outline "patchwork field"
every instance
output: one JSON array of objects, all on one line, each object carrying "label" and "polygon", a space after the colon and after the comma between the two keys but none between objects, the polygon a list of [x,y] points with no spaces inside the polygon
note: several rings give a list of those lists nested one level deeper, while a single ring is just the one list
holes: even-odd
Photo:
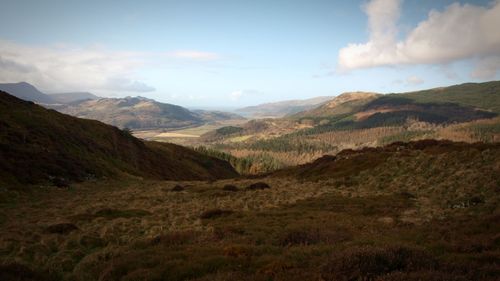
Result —
[{"label": "patchwork field", "polygon": [[241,120],[235,120],[219,121],[194,127],[185,128],[177,130],[154,129],[152,130],[134,130],[133,135],[139,138],[149,140],[174,143],[184,145],[192,145],[197,143],[196,138],[198,138],[202,135],[208,132],[221,128],[221,127],[238,125],[243,123],[246,121],[243,119]]}]

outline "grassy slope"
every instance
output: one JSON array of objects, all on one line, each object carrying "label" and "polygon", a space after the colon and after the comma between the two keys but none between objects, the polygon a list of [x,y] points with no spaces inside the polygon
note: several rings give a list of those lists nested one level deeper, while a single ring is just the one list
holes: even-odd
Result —
[{"label": "grassy slope", "polygon": [[[349,151],[342,153],[346,161],[323,159],[324,164],[334,162],[337,166],[335,170],[311,168],[312,175],[291,169],[287,176],[222,181],[213,183],[197,182],[183,183],[186,188],[183,192],[169,192],[177,182],[130,181],[86,184],[67,191],[38,191],[28,198],[20,197],[15,208],[0,204],[3,218],[0,222],[0,275],[5,280],[14,280],[20,273],[38,275],[48,272],[57,280],[262,280],[324,280],[431,281],[498,280],[500,251],[499,197],[500,149],[499,145],[471,145],[442,142],[422,142],[406,145],[402,144],[377,150]],[[257,181],[266,181],[272,188],[258,191],[244,191],[245,187]],[[77,228],[67,232],[50,232],[61,222],[74,224]],[[223,191],[225,184],[233,184],[238,191]],[[369,160],[366,164],[349,162],[353,158]]]},{"label": "grassy slope", "polygon": [[175,145],[144,142],[117,128],[96,121],[86,120],[68,116],[13,97],[0,91],[0,180],[10,183],[31,183],[46,182],[51,177],[61,177],[71,180],[83,180],[89,177],[97,177],[115,175],[123,172],[139,176],[163,179],[202,179],[231,177],[237,175],[228,163],[196,153],[191,150]]},{"label": "grassy slope", "polygon": [[403,96],[414,100],[420,103],[447,102],[455,103],[466,106],[471,106],[492,111],[500,114],[500,81],[490,81],[492,82],[476,83],[468,83],[441,88],[406,93],[400,94]]}]

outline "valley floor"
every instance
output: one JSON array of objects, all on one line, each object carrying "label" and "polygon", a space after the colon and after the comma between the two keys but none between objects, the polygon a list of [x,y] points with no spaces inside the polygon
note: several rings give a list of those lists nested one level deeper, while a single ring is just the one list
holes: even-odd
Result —
[{"label": "valley floor", "polygon": [[[42,187],[27,194],[10,191],[2,192],[0,219],[0,280],[376,280],[498,280],[500,251],[500,211],[498,207],[498,190],[484,193],[491,197],[458,201],[453,206],[441,201],[432,192],[374,188],[365,182],[353,183],[328,180],[312,182],[288,178],[267,177],[259,179],[236,179],[211,182],[176,182],[133,179],[89,182],[75,185],[68,189]],[[259,190],[247,190],[246,186],[263,181],[271,188]],[[497,161],[486,156],[484,161]]]}]

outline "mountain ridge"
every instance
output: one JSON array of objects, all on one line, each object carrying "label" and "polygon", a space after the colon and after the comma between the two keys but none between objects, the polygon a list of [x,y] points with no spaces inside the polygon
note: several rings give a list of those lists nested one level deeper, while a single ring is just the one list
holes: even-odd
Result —
[{"label": "mountain ridge", "polygon": [[38,103],[47,104],[56,103],[56,100],[50,96],[41,92],[37,88],[30,84],[26,82],[19,82],[17,83],[6,83],[0,84],[0,91],[7,92],[21,99]]},{"label": "mountain ridge", "polygon": [[293,114],[305,110],[312,108],[329,100],[333,97],[330,96],[321,96],[313,98],[305,99],[288,100],[266,103],[261,104],[257,105],[244,107],[236,110],[236,112],[242,113],[248,115],[252,117],[282,117],[286,115]]}]

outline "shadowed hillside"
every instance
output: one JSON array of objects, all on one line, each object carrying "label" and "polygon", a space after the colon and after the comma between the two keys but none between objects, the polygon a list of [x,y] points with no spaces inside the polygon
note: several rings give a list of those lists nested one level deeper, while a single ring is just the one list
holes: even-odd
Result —
[{"label": "shadowed hillside", "polygon": [[148,178],[193,180],[234,177],[238,175],[227,162],[205,156],[183,147],[175,145],[150,142],[144,142],[117,128],[97,121],[78,119],[16,98],[4,92],[0,92],[0,182],[30,184],[47,182],[58,178],[79,181],[95,177],[109,176],[125,173]]}]

